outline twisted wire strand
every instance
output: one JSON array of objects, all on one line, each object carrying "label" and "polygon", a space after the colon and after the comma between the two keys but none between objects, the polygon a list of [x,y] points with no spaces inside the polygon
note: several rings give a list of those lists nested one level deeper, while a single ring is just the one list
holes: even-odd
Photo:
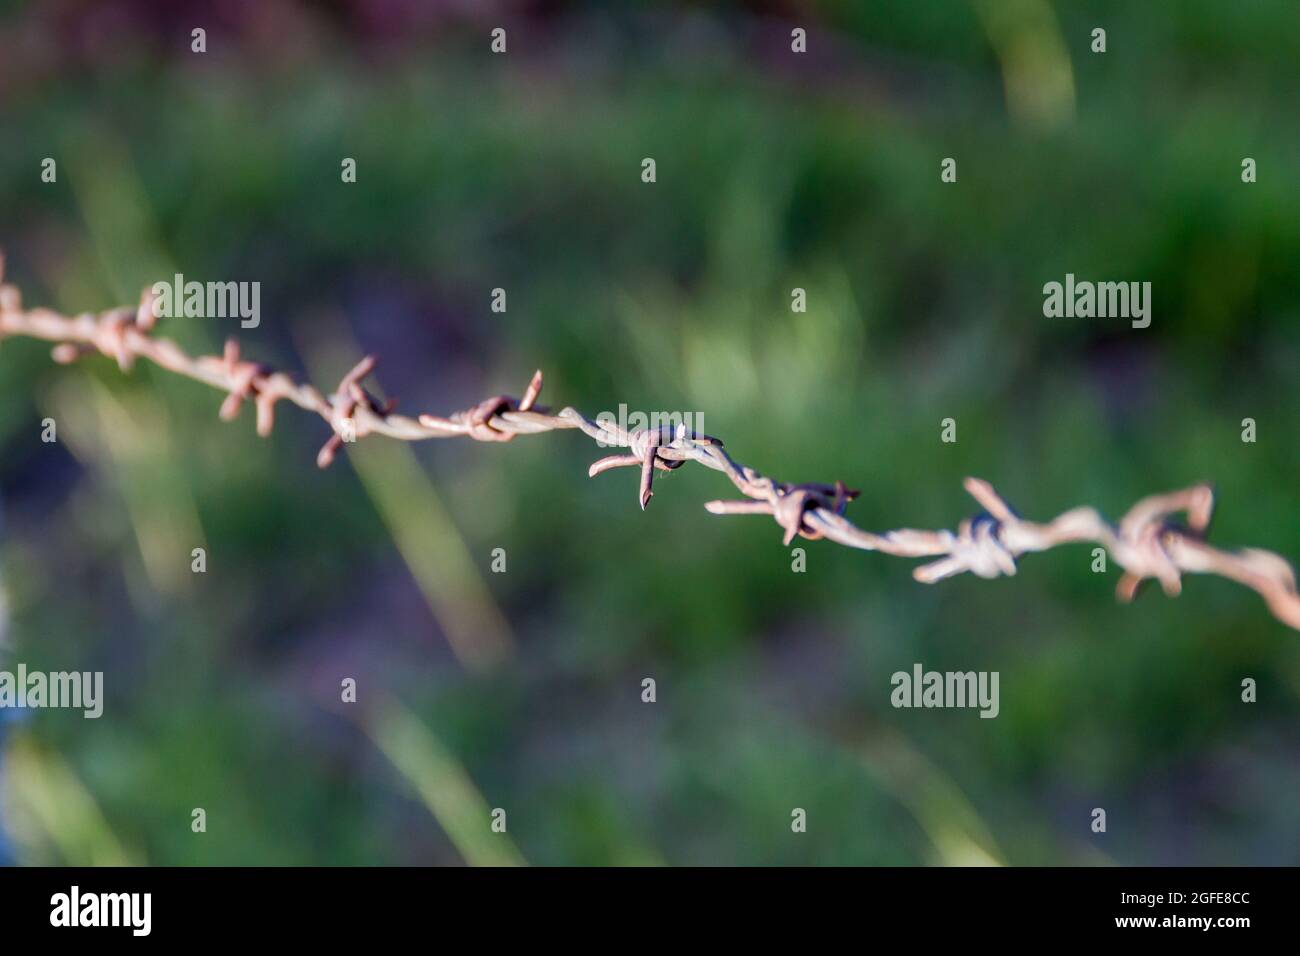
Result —
[{"label": "twisted wire strand", "polygon": [[654,471],[671,471],[691,461],[726,475],[744,499],[707,501],[706,510],[717,515],[760,514],[772,516],[781,527],[786,546],[798,536],[901,557],[934,559],[914,569],[914,579],[928,584],[965,572],[984,578],[1015,575],[1020,556],[1070,543],[1099,544],[1124,571],[1116,590],[1120,601],[1132,601],[1144,580],[1155,579],[1169,597],[1179,595],[1184,573],[1215,574],[1257,591],[1277,620],[1300,631],[1300,598],[1292,568],[1280,555],[1260,549],[1222,550],[1204,541],[1215,502],[1208,483],[1142,499],[1114,526],[1091,507],[1074,508],[1043,524],[1025,520],[984,480],[967,477],[963,485],[984,511],[960,523],[956,531],[904,529],[876,533],[857,527],[845,515],[846,506],[859,494],[841,482],[792,484],[770,478],[730,457],[721,440],[676,426],[626,430],[609,421],[591,420],[569,406],[554,412],[538,404],[543,374],[536,371],[521,399],[501,394],[445,417],[426,413],[413,418],[394,412],[395,401],[380,402],[364,387],[377,362],[369,355],[355,365],[328,396],[284,373],[242,358],[237,339],[227,340],[222,356],[190,356],[171,340],[156,338],[152,293],[145,289],[138,306],[67,316],[46,308],[24,309],[18,288],[3,282],[4,264],[0,255],[0,338],[20,336],[54,342],[53,358],[64,365],[94,352],[114,359],[125,373],[140,358],[225,392],[219,417],[234,420],[246,400],[255,407],[257,434],[267,436],[274,426],[276,403],[285,400],[324,419],[332,433],[316,457],[318,466],[327,468],[343,445],[373,434],[406,441],[463,436],[486,442],[506,442],[518,436],[575,428],[602,444],[627,450],[595,461],[588,476],[627,466],[639,470],[638,502],[644,510],[653,496]]}]

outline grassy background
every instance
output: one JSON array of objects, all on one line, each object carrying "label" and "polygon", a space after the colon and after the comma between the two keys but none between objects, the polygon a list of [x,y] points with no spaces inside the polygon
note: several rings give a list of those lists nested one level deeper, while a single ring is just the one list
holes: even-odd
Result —
[{"label": "grassy background", "polygon": [[[849,512],[865,528],[950,527],[973,510],[959,480],[980,474],[1032,518],[1087,502],[1116,518],[1140,496],[1211,478],[1221,496],[1213,540],[1300,555],[1296,436],[1300,418],[1300,125],[1296,117],[1300,8],[1288,0],[1211,3],[908,2],[627,6],[503,3],[474,16],[436,5],[250,3],[223,8],[55,1],[0,13],[0,243],[28,302],[73,311],[129,302],[160,277],[261,281],[263,324],[174,319],[164,332],[205,352],[235,331],[248,355],[331,384],[364,351],[381,355],[379,381],[409,409],[448,412],[547,373],[543,400],[585,410],[690,410],[743,461],[787,481],[843,479],[865,491]],[[66,711],[5,712],[4,819],[9,854],[20,862],[271,863],[1299,863],[1300,643],[1249,590],[1197,577],[1174,602],[1154,590],[1124,608],[1084,546],[1027,558],[1015,579],[914,584],[906,562],[814,542],[799,575],[770,520],[710,517],[700,504],[731,491],[722,476],[689,466],[665,477],[643,515],[631,471],[585,478],[598,449],[573,432],[504,444],[362,442],[323,474],[312,463],[325,426],[286,407],[271,439],[216,420],[217,394],[145,367],[125,378],[105,359],[61,369],[34,341],[0,346],[0,563],[6,607],[0,667],[104,670],[107,701],[99,722]],[[889,676],[919,661],[930,669],[1000,671],[1001,715],[892,709]],[[1153,283],[1153,324],[1043,318],[1041,287],[1067,274]],[[809,54],[789,53],[791,27],[809,29]],[[508,810],[508,835],[486,832],[492,807]],[[488,52],[488,31],[507,27],[508,55]],[[188,52],[193,26],[208,27],[208,54]],[[359,681],[358,705],[338,702],[343,677]],[[1240,703],[1242,678],[1259,681],[1259,703]],[[939,182],[942,158],[958,159],[958,183]],[[191,548],[207,548],[207,574],[190,573]],[[790,833],[791,808],[808,810],[808,833]],[[1108,29],[1108,53],[1089,52],[1093,27]],[[58,183],[39,182],[43,157],[58,159]],[[939,442],[942,418],[958,420],[958,443]],[[340,183],[342,157],[358,160],[358,182]],[[1258,160],[1259,182],[1241,183],[1242,157]],[[44,417],[57,419],[59,443],[39,441]],[[1109,833],[1089,832],[1096,806],[1107,808]],[[789,310],[794,286],[808,290],[808,313]],[[658,703],[640,702],[642,678],[657,679]],[[1258,443],[1241,442],[1242,418],[1258,420]],[[508,312],[489,311],[494,287],[508,290]],[[191,833],[192,808],[207,810],[208,833]],[[508,573],[490,572],[492,549],[507,550]],[[658,182],[640,182],[645,156],[656,158]]]}]

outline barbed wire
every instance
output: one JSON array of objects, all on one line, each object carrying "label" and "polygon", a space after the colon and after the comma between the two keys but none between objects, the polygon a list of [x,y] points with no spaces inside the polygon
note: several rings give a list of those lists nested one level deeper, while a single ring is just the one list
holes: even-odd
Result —
[{"label": "barbed wire", "polygon": [[224,420],[234,420],[245,401],[254,404],[257,434],[267,436],[274,426],[276,404],[285,400],[324,419],[332,433],[316,457],[319,467],[328,467],[342,445],[374,434],[405,441],[462,436],[485,442],[507,442],[518,436],[575,428],[604,446],[624,447],[626,453],[600,458],[587,469],[590,477],[622,466],[639,469],[638,501],[644,511],[652,496],[655,470],[672,471],[690,460],[725,475],[745,498],[706,502],[706,510],[717,515],[769,514],[782,528],[787,547],[797,538],[827,539],[845,546],[902,557],[935,559],[914,569],[913,578],[927,584],[966,572],[985,578],[1015,575],[1019,557],[1069,543],[1092,543],[1104,548],[1124,572],[1116,589],[1120,601],[1132,601],[1144,580],[1155,579],[1169,597],[1179,595],[1184,573],[1216,574],[1257,591],[1277,620],[1300,630],[1300,600],[1292,567],[1279,555],[1261,549],[1222,550],[1204,540],[1215,501],[1208,483],[1142,499],[1114,526],[1089,506],[1074,508],[1043,524],[1025,520],[984,480],[967,477],[963,487],[985,511],[960,523],[956,531],[904,529],[876,533],[859,528],[844,515],[848,504],[860,494],[841,482],[793,484],[770,478],[730,457],[722,441],[675,424],[629,430],[609,421],[589,419],[570,406],[554,412],[538,404],[543,374],[536,371],[520,399],[501,394],[445,417],[425,413],[414,418],[394,412],[395,401],[379,401],[363,385],[377,365],[374,355],[361,359],[328,396],[287,374],[242,358],[238,340],[229,339],[221,356],[190,356],[174,342],[152,336],[156,322],[151,291],[146,288],[137,306],[66,316],[47,308],[24,309],[18,288],[4,282],[4,260],[0,255],[0,338],[20,336],[54,342],[53,358],[64,365],[94,352],[114,359],[125,373],[140,358],[226,393],[218,414]]}]

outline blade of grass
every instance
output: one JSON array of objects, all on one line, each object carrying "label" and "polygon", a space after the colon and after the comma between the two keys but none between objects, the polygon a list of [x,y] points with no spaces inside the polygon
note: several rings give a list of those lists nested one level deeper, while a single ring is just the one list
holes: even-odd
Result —
[{"label": "blade of grass", "polygon": [[462,764],[409,709],[393,698],[386,698],[362,722],[363,729],[408,783],[468,863],[475,866],[519,866],[527,863],[508,835],[491,831],[491,810]]},{"label": "blade of grass", "polygon": [[[514,651],[514,641],[508,621],[497,606],[445,505],[409,444],[398,442],[360,442],[349,445],[347,456],[460,662],[478,672],[489,670]],[[341,356],[359,354],[359,350],[336,321],[328,347],[320,340],[303,343],[303,357],[312,375],[325,381],[324,368],[352,363]]]},{"label": "blade of grass", "polygon": [[177,467],[171,420],[163,403],[114,393],[87,375],[71,377],[60,385],[53,397],[56,420],[65,424],[59,434],[80,459],[107,463],[117,492],[122,496],[150,584],[157,593],[172,595],[184,594],[192,587],[193,577],[190,566],[192,548],[207,547],[194,496],[181,468]]},{"label": "blade of grass", "polygon": [[7,752],[5,764],[6,804],[11,808],[15,841],[21,847],[53,846],[64,864],[78,866],[129,866],[141,863],[116,837],[93,796],[66,760],[56,751],[42,747],[28,734],[15,733]]},{"label": "blade of grass", "polygon": [[934,846],[939,863],[946,866],[1000,866],[1006,863],[992,835],[978,813],[955,783],[899,733],[880,730],[852,746],[868,771],[908,809]]}]

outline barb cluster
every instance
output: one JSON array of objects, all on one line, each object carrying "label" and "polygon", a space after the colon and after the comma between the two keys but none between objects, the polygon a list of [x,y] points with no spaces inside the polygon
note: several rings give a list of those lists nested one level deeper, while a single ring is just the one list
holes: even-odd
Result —
[{"label": "barb cluster", "polygon": [[519,400],[502,394],[446,417],[426,413],[414,418],[395,413],[395,401],[380,401],[363,386],[377,364],[373,355],[359,361],[328,396],[286,374],[242,358],[237,340],[228,340],[222,356],[190,356],[170,340],[153,337],[155,318],[148,289],[136,306],[66,317],[47,308],[24,310],[18,288],[3,282],[3,260],[0,256],[0,337],[23,336],[54,342],[53,359],[64,364],[96,351],[114,360],[126,372],[138,357],[227,393],[219,412],[223,420],[235,419],[245,400],[255,405],[257,434],[265,436],[273,429],[275,404],[285,400],[323,418],[332,432],[316,458],[320,468],[330,465],[342,445],[372,434],[408,441],[459,436],[487,442],[505,442],[522,435],[576,428],[602,444],[627,450],[595,461],[588,470],[590,477],[622,466],[639,470],[638,502],[643,510],[652,498],[654,471],[672,471],[690,460],[724,474],[744,497],[740,500],[708,502],[705,506],[713,515],[764,514],[776,519],[787,546],[798,536],[902,557],[935,559],[913,570],[914,579],[929,584],[966,571],[984,579],[1015,574],[1020,556],[1077,541],[1103,546],[1124,572],[1116,589],[1120,600],[1131,601],[1145,580],[1156,579],[1169,597],[1180,593],[1183,573],[1223,575],[1258,592],[1278,621],[1300,630],[1300,600],[1292,567],[1276,553],[1255,549],[1226,551],[1204,541],[1215,499],[1209,484],[1141,499],[1115,527],[1089,506],[1073,509],[1044,524],[1023,520],[986,481],[967,477],[964,487],[984,510],[959,524],[956,531],[903,529],[877,533],[857,528],[844,513],[858,493],[837,480],[833,485],[781,483],[731,459],[720,440],[679,426],[626,430],[610,422],[589,419],[569,406],[554,413],[538,404],[543,374],[536,372]]}]

